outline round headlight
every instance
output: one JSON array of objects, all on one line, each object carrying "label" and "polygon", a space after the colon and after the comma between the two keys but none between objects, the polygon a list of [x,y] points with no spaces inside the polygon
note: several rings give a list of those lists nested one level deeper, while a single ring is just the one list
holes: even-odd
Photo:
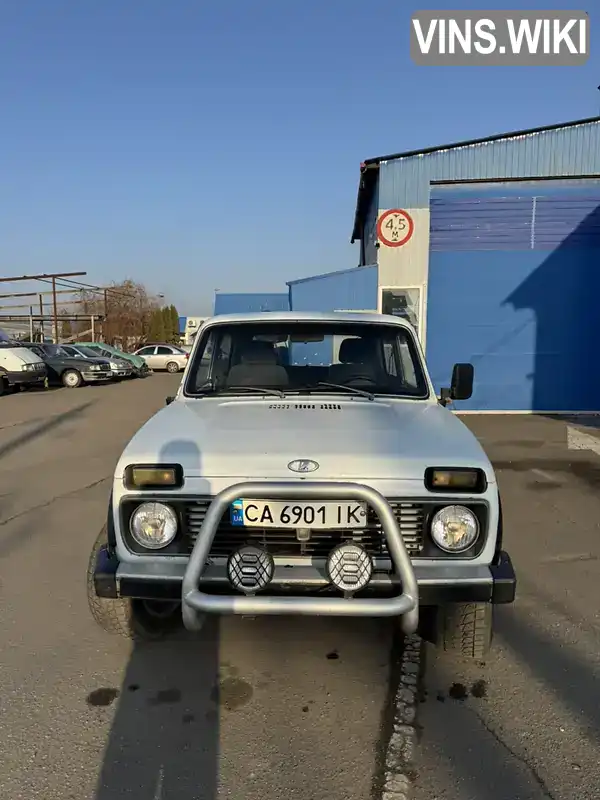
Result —
[{"label": "round headlight", "polygon": [[479,533],[479,523],[474,513],[467,508],[459,505],[452,505],[442,509],[435,514],[431,523],[431,535],[436,545],[441,549],[447,552],[461,552],[470,548],[476,540]]},{"label": "round headlight", "polygon": [[142,547],[154,550],[164,548],[175,538],[178,528],[178,522],[176,514],[170,506],[156,502],[147,502],[142,504],[136,509],[131,518],[130,525],[131,534],[136,542]]}]

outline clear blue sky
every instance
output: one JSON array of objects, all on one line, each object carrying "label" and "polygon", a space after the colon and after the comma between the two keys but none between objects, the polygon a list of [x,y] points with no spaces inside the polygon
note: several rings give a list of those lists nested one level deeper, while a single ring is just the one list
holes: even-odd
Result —
[{"label": "clear blue sky", "polygon": [[[410,14],[421,6],[412,3],[356,0],[229,0],[4,0],[0,5],[0,275],[84,269],[93,284],[131,277],[164,294],[185,314],[205,313],[212,308],[213,291],[281,291],[289,279],[357,265],[358,245],[349,245],[360,162],[366,157],[594,115],[600,110],[600,11],[591,10],[592,56],[587,66],[566,68],[540,67],[438,68],[414,66],[408,50]],[[422,8],[498,8],[482,0],[470,5],[437,1]],[[566,8],[565,2],[528,2],[527,8]],[[0,291],[27,291],[25,284],[7,284]]]}]

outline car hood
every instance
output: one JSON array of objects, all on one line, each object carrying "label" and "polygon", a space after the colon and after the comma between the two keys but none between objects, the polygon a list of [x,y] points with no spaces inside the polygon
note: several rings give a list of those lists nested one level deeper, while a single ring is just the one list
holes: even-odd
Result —
[{"label": "car hood", "polygon": [[85,364],[91,362],[93,363],[92,359],[88,359],[76,357],[72,357],[46,356],[44,360],[48,365],[55,367],[64,367],[77,369],[79,371],[85,368]]},{"label": "car hood", "polygon": [[137,367],[141,367],[146,365],[146,363],[142,357],[131,354],[120,353],[119,356],[115,355],[115,358],[118,358],[132,364]]},{"label": "car hood", "polygon": [[110,366],[110,360],[106,358],[102,357],[85,357],[81,358],[77,358],[77,361],[81,363],[99,364],[103,365]]},{"label": "car hood", "polygon": [[431,466],[479,467],[485,470],[489,482],[495,482],[493,469],[478,440],[454,414],[436,403],[417,401],[368,400],[363,398],[341,399],[329,397],[321,399],[290,400],[235,398],[178,399],[155,414],[130,441],[117,466],[116,477],[122,476],[125,466],[134,463],[179,463],[188,477],[293,479],[298,476],[288,470],[288,463],[297,459],[310,459],[319,463],[319,469],[310,475],[318,480],[349,479],[405,479],[423,480],[424,470]]}]

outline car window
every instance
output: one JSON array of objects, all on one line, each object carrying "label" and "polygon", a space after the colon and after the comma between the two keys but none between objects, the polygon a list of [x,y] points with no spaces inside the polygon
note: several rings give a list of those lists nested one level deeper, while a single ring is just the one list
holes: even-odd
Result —
[{"label": "car window", "polygon": [[174,352],[171,348],[163,346],[158,346],[156,352],[159,355],[172,355],[175,353]]},{"label": "car window", "polygon": [[[379,394],[424,398],[429,396],[427,380],[412,331],[399,325],[369,322],[344,322],[338,320],[311,322],[273,320],[273,322],[219,323],[205,330],[192,358],[185,386],[186,393],[193,393],[210,381],[219,392],[233,387],[274,388],[300,393],[339,391],[339,386],[360,389]],[[324,383],[337,384],[338,387],[324,387]]]},{"label": "car window", "polygon": [[141,356],[145,355],[149,355],[153,354],[156,348],[154,347],[145,347],[138,351],[137,355]]},{"label": "car window", "polygon": [[100,356],[100,355],[104,355],[106,351],[99,351],[86,346],[82,346],[77,348],[77,352],[81,355],[88,358],[96,358]]}]

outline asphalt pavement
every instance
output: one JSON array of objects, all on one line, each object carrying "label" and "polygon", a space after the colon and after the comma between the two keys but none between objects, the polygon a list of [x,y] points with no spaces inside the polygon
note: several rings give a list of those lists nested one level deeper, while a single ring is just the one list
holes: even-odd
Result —
[{"label": "asphalt pavement", "polygon": [[[5,396],[0,403],[0,800],[143,800],[211,800],[215,798],[331,800],[362,800],[378,796],[397,662],[389,621],[263,618],[216,620],[197,638],[181,632],[173,641],[137,646],[99,631],[87,611],[84,577],[90,548],[104,521],[112,471],[125,442],[176,388],[178,376],[159,375],[118,385]],[[593,419],[573,423],[542,417],[464,416],[496,464],[504,501],[505,543],[514,560],[519,580],[517,603],[499,610],[495,652],[486,664],[466,665],[426,648],[417,724],[421,740],[415,756],[415,800],[591,800],[600,797],[600,591],[598,587],[600,457],[592,450],[568,450],[568,426],[598,438],[600,429]]]},{"label": "asphalt pavement", "polygon": [[143,800],[210,800],[214,798],[332,800],[365,800],[376,791],[390,681],[392,632],[390,621],[225,618],[210,625],[199,637],[181,633],[173,641],[136,646],[98,630],[88,612],[85,593],[85,573],[90,549],[105,519],[112,471],[125,443],[176,387],[179,377],[156,374],[147,379],[113,385],[20,394],[1,398],[0,416],[0,800]]},{"label": "asphalt pavement", "polygon": [[568,450],[568,426],[598,437],[598,419],[564,421],[547,417],[466,415],[462,418],[478,436],[497,468],[503,499],[505,522],[505,541],[518,573],[517,603],[498,610],[495,652],[485,665],[465,665],[425,648],[423,699],[417,716],[421,733],[415,800],[597,800],[600,796],[600,510],[600,457],[593,450]]}]

